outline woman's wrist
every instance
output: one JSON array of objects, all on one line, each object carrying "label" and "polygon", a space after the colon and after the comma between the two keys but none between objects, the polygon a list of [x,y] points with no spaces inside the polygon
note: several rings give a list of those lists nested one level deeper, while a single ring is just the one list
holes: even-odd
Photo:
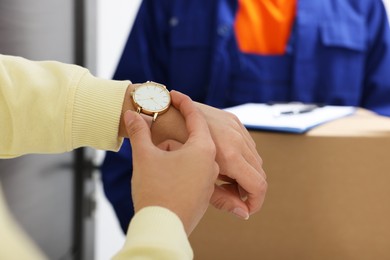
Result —
[{"label": "woman's wrist", "polygon": [[188,137],[185,120],[178,110],[172,105],[168,110],[168,111],[158,117],[156,121],[152,124],[151,128],[152,136],[153,143],[158,144],[166,140],[174,140],[184,144]]},{"label": "woman's wrist", "polygon": [[177,110],[172,104],[166,113],[158,116],[155,122],[151,126],[152,140],[155,144],[159,144],[166,140],[174,140],[184,144],[188,138],[188,134],[185,121],[179,110]]},{"label": "woman's wrist", "polygon": [[[171,105],[169,109],[164,113],[158,116],[155,122],[152,123],[152,117],[145,115],[141,114],[145,120],[151,127],[152,135],[152,139],[155,144],[158,144],[168,139],[171,139],[183,143],[187,140],[188,136],[185,124],[185,120],[178,110],[172,105]],[[138,84],[129,84],[125,94],[122,107],[120,123],[118,132],[118,136],[128,138],[126,130],[126,126],[123,117],[125,112],[129,110],[136,111],[136,108],[133,103],[131,99],[131,94],[135,88]]]}]

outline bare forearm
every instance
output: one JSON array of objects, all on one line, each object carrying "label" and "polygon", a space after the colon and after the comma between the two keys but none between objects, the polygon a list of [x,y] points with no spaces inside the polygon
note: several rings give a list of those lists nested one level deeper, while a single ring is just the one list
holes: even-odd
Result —
[{"label": "bare forearm", "polygon": [[153,123],[151,128],[152,132],[152,139],[155,144],[158,144],[166,140],[174,140],[184,144],[188,137],[188,134],[186,128],[185,121],[183,117],[180,113],[175,107],[171,106],[168,111],[161,116]]}]

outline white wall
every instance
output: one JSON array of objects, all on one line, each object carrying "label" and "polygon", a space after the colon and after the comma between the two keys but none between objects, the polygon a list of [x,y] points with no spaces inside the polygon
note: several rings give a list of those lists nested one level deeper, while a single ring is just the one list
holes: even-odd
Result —
[{"label": "white wall", "polygon": [[117,0],[113,1],[101,0],[97,0],[97,7],[98,10],[97,19],[97,75],[104,78],[111,79],[115,69],[128,35],[139,6],[142,0]]},{"label": "white wall", "polygon": [[390,16],[390,0],[383,0],[384,3],[386,7],[388,13]]}]

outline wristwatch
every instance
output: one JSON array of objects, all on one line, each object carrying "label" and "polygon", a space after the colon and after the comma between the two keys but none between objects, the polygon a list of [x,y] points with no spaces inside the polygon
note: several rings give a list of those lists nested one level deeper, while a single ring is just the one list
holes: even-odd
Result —
[{"label": "wristwatch", "polygon": [[132,93],[131,92],[132,100],[138,113],[142,113],[148,115],[153,116],[153,121],[155,121],[158,115],[163,113],[167,111],[171,103],[171,98],[169,92],[164,85],[150,81],[146,81],[148,82],[143,83],[136,87]]}]

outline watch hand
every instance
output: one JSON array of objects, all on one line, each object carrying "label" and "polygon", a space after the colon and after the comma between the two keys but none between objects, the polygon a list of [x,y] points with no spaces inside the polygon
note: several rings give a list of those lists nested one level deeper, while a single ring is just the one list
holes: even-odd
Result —
[{"label": "watch hand", "polygon": [[141,101],[146,100],[152,100],[154,98],[149,98],[151,97],[147,98],[142,98],[144,99],[138,98],[137,100]]},{"label": "watch hand", "polygon": [[156,102],[154,98],[151,98],[152,101],[159,106],[161,105],[157,102]]}]

